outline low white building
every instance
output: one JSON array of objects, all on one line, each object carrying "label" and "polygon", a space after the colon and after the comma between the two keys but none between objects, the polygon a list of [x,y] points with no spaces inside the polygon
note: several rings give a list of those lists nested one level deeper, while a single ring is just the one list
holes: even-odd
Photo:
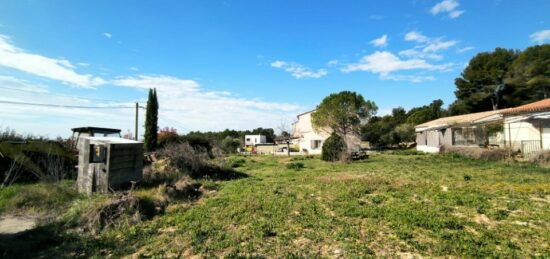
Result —
[{"label": "low white building", "polygon": [[[459,146],[503,148],[507,148],[513,151],[520,151],[525,156],[529,156],[543,151],[550,150],[550,98],[513,108],[468,114],[442,118],[427,122],[416,126],[417,139],[417,151],[435,153],[439,152],[442,147]],[[489,133],[486,129],[488,125],[497,126],[501,126],[502,131]]]},{"label": "low white building", "polygon": [[258,144],[265,144],[267,143],[267,139],[265,135],[245,135],[245,146],[255,146]]},{"label": "low white building", "polygon": [[523,154],[528,156],[544,150],[550,150],[550,98],[510,109],[503,112],[504,124],[504,136],[507,147],[515,151],[521,151]]}]

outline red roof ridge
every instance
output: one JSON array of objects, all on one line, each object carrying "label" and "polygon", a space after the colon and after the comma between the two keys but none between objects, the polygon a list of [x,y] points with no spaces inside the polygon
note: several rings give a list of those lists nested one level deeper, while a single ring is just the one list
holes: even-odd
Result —
[{"label": "red roof ridge", "polygon": [[542,100],[527,104],[512,108],[503,111],[503,114],[507,115],[511,115],[525,113],[533,112],[550,111],[550,98],[548,98]]}]

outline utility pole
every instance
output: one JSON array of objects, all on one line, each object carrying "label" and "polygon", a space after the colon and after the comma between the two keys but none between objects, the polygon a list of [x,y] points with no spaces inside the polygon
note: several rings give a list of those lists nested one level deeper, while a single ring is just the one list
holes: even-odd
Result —
[{"label": "utility pole", "polygon": [[139,106],[137,101],[135,104],[135,139],[137,142],[138,138],[138,114]]}]

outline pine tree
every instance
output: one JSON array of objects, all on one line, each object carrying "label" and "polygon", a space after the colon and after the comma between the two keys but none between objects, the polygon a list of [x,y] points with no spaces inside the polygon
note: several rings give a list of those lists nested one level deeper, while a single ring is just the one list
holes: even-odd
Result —
[{"label": "pine tree", "polygon": [[158,102],[157,98],[156,89],[150,89],[147,104],[146,111],[145,128],[144,141],[144,145],[145,151],[151,152],[155,150],[157,145],[158,125]]}]

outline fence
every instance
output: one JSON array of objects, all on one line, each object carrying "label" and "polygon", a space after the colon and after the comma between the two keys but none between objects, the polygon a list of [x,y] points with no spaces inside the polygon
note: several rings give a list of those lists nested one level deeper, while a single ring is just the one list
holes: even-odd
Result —
[{"label": "fence", "polygon": [[541,150],[541,144],[540,140],[525,140],[521,141],[521,152],[523,153],[524,157],[530,157],[540,152]]}]

